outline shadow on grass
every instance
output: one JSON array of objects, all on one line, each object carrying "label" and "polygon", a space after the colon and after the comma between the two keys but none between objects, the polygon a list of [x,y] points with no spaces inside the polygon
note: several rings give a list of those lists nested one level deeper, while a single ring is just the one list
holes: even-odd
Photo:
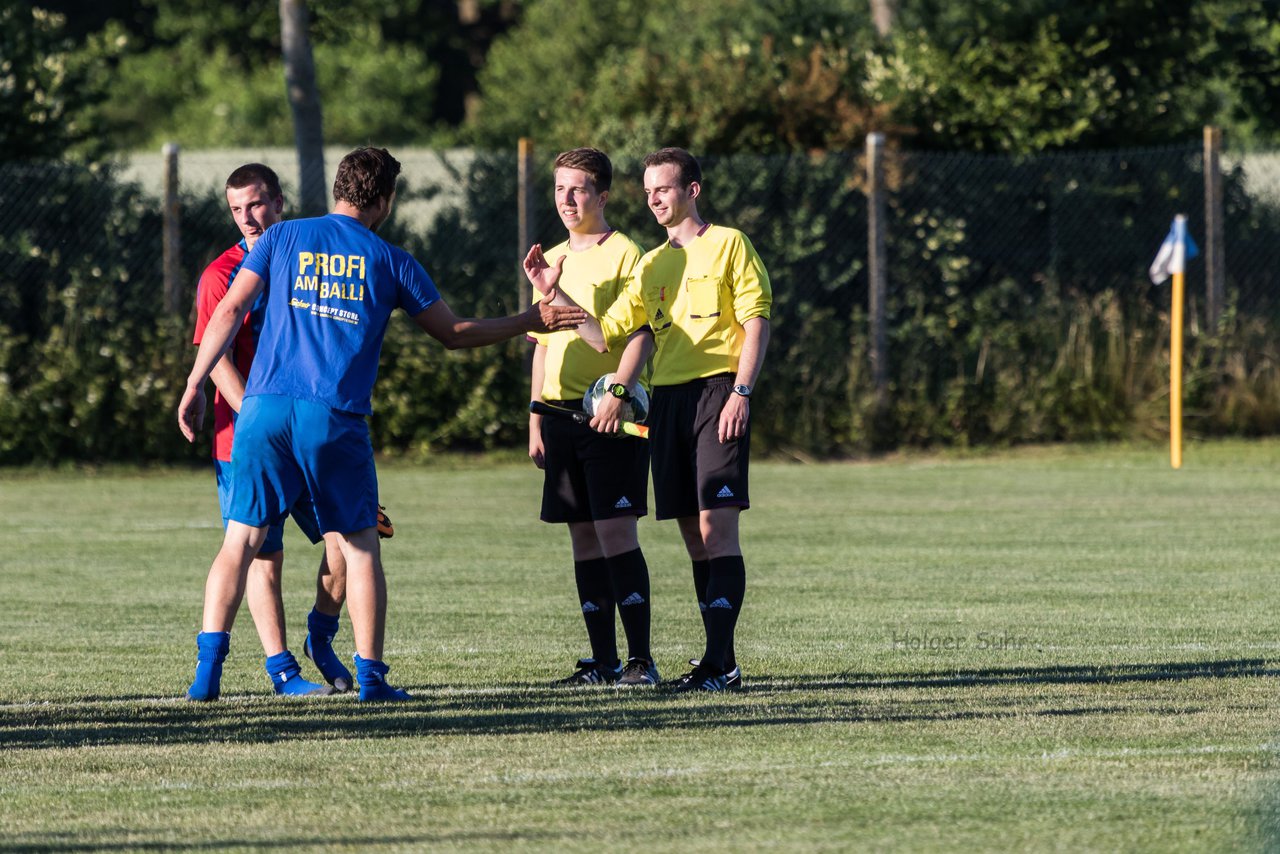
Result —
[{"label": "shadow on grass", "polygon": [[1280,675],[1280,670],[1263,659],[1236,659],[1232,660],[1089,666],[1020,667],[916,672],[897,674],[872,674],[847,671],[833,676],[811,676],[779,677],[769,683],[776,688],[819,690],[859,688],[916,688],[1019,684],[1084,684],[1171,681],[1210,678],[1242,678]]},{"label": "shadow on grass", "polygon": [[[423,848],[434,845],[469,844],[495,845],[562,838],[560,834],[526,831],[517,832],[481,831],[457,833],[378,837],[361,836],[357,839],[345,839],[334,835],[309,838],[294,837],[286,840],[260,839],[207,839],[184,841],[155,841],[83,842],[84,834],[16,834],[0,843],[0,854],[23,852],[42,854],[46,852],[141,851],[190,851],[244,849],[323,849],[340,845],[358,845],[364,847],[386,846]],[[118,830],[117,835],[139,836],[142,832]],[[100,828],[91,831],[96,837],[113,831]]]},{"label": "shadow on grass", "polygon": [[838,723],[906,723],[1023,717],[1128,714],[1186,714],[1186,705],[1163,708],[1146,699],[1112,705],[1072,705],[1072,698],[991,691],[974,692],[973,697],[933,696],[869,699],[859,690],[961,688],[1050,683],[1114,682],[1252,677],[1276,674],[1261,660],[1248,660],[1086,667],[1012,668],[963,672],[878,675],[841,673],[822,676],[761,677],[742,695],[673,695],[665,692],[598,689],[559,690],[517,685],[468,690],[450,686],[415,686],[415,701],[401,704],[358,704],[351,695],[311,700],[267,697],[227,698],[212,704],[194,704],[175,699],[110,699],[0,707],[0,749],[41,749],[85,746],[284,742],[323,738],[397,738],[436,735],[495,735],[585,731],[687,730]]}]

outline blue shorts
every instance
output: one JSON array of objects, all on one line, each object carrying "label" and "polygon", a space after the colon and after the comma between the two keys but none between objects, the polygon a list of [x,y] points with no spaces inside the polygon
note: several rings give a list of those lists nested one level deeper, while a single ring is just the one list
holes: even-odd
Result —
[{"label": "blue shorts", "polygon": [[[293,517],[298,527],[314,545],[322,540],[310,494],[303,494],[289,510],[289,515]],[[229,511],[231,495],[231,464],[215,459],[214,464],[218,495],[224,530],[229,519]],[[269,527],[266,539],[259,550],[259,554],[269,554],[283,550],[284,519],[279,522]]]},{"label": "blue shorts", "polygon": [[301,496],[310,495],[320,533],[352,533],[377,525],[377,479],[367,422],[361,415],[337,411],[319,403],[276,395],[255,395],[244,399],[238,419],[232,457],[232,490],[226,515],[231,519],[255,527],[279,525]]}]

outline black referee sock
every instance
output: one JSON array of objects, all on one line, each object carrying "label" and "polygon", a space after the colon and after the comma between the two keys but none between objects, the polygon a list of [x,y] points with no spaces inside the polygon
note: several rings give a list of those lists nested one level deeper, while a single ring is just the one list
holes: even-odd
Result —
[{"label": "black referee sock", "polygon": [[[698,605],[704,627],[704,634],[709,638],[707,589],[711,571],[711,560],[693,560],[692,565],[693,576]],[[736,666],[736,656],[731,636],[728,649],[725,655],[725,669],[731,669]]]},{"label": "black referee sock", "polygon": [[732,654],[734,631],[745,593],[745,565],[741,555],[711,558],[709,577],[706,591],[707,607],[703,614],[707,637],[706,651],[702,660],[705,665],[725,672],[733,666]]},{"label": "black referee sock", "polygon": [[652,660],[650,648],[650,582],[648,568],[641,549],[637,548],[626,553],[606,558],[613,587],[613,593],[627,640],[629,656]]},{"label": "black referee sock", "polygon": [[606,559],[602,557],[593,559],[574,562],[576,583],[593,657],[601,666],[612,666],[618,662],[614,615],[615,604]]}]

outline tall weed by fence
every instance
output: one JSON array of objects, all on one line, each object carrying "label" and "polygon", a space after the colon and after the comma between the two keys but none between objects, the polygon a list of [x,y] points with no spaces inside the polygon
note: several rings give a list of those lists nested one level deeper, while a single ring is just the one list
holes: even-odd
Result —
[{"label": "tall weed by fence", "polygon": [[[874,388],[868,366],[866,168],[860,153],[706,156],[702,214],[747,233],[766,262],[774,284],[773,336],[753,415],[759,448],[804,459],[906,446],[997,444],[1160,435],[1167,428],[1168,290],[1151,286],[1144,273],[1175,212],[1190,213],[1193,232],[1201,219],[1203,178],[1199,146],[1153,149],[1015,158],[897,152],[888,156],[889,217],[888,388]],[[0,167],[0,463],[76,460],[179,460],[206,455],[207,443],[185,446],[174,427],[173,411],[192,358],[191,317],[165,317],[162,306],[160,201],[102,167],[24,163]],[[1191,266],[1186,410],[1191,433],[1256,435],[1280,430],[1280,373],[1274,341],[1280,317],[1275,288],[1280,262],[1280,196],[1248,174],[1247,158],[1236,157],[1224,179],[1228,308],[1218,329],[1204,328],[1196,265]],[[447,352],[404,318],[395,318],[387,335],[371,428],[379,449],[416,454],[520,445],[525,436],[525,341],[474,351]],[[432,199],[434,219],[392,218],[383,235],[420,257],[457,313],[489,316],[517,312],[519,269],[514,151],[441,158],[443,179],[405,174],[401,200]],[[189,305],[202,266],[238,238],[219,194],[183,198],[182,261]],[[639,162],[617,161],[609,218],[646,248],[665,238],[644,206]],[[538,152],[534,236],[548,245],[564,237],[551,201],[551,152]]]}]

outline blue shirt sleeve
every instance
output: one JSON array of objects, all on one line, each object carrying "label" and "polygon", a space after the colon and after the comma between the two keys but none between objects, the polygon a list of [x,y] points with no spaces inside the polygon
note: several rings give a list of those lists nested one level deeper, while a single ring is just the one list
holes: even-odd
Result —
[{"label": "blue shirt sleeve", "polygon": [[411,316],[418,314],[440,299],[440,295],[433,281],[422,265],[408,253],[401,250],[397,254],[398,305]]},{"label": "blue shirt sleeve", "polygon": [[254,246],[242,263],[242,269],[246,269],[258,275],[265,283],[269,283],[270,275],[270,256],[275,240],[275,235],[279,233],[278,224],[273,224],[259,237]]}]

